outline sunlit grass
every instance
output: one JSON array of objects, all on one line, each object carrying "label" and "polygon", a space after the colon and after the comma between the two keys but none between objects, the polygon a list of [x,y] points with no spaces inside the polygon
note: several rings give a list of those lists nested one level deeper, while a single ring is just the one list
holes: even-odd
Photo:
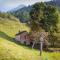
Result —
[{"label": "sunlit grass", "polygon": [[39,59],[46,60],[44,59],[53,60],[60,60],[60,53],[58,52],[49,53],[47,52],[43,52],[42,57],[40,57],[40,54],[38,50],[35,50],[24,46],[18,45],[13,42],[11,42],[2,38],[0,38],[1,42],[0,40],[0,60],[4,60],[2,59],[7,60],[41,60]]}]

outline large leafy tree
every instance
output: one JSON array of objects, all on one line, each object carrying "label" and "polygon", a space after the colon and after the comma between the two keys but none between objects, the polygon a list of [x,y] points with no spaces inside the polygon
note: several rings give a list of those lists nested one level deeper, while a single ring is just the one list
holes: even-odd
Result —
[{"label": "large leafy tree", "polygon": [[[41,30],[41,28],[53,35],[53,33],[57,31],[57,26],[59,14],[57,8],[53,6],[49,5],[51,6],[44,4],[46,3],[37,3],[32,6],[32,10],[30,12],[30,17],[31,17],[30,21],[30,25],[31,29],[34,33],[35,30],[36,32]],[[36,38],[36,37],[35,36],[35,38]]]},{"label": "large leafy tree", "polygon": [[32,31],[39,31],[40,27],[40,23],[39,22],[44,18],[44,14],[45,4],[43,3],[37,3],[32,6],[32,10],[30,12],[30,18],[31,16],[30,23]]},{"label": "large leafy tree", "polygon": [[56,7],[52,6],[46,6],[44,12],[44,18],[45,19],[41,20],[42,26],[45,30],[45,31],[50,32],[56,32],[57,30],[57,25],[59,16],[58,9],[57,11]]},{"label": "large leafy tree", "polygon": [[58,19],[59,14],[58,11],[56,7],[49,5],[51,6],[44,4],[46,3],[37,3],[32,6],[32,10],[30,12],[31,21],[30,19],[31,27],[32,30],[36,30],[37,29],[38,31],[41,26],[44,30],[45,28],[45,31],[49,32],[50,30],[50,32],[57,31],[57,27]]}]

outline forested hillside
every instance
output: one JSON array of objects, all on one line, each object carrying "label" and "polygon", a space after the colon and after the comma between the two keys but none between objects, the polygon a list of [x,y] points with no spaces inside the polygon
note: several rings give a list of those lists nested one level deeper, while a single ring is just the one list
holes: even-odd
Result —
[{"label": "forested hillside", "polygon": [[53,1],[45,2],[46,4],[56,6],[59,11],[60,11],[60,0],[51,0]]},{"label": "forested hillside", "polygon": [[[15,11],[16,10],[10,12],[19,19],[20,19],[21,22],[27,22],[30,18],[28,17],[30,17],[29,13],[32,8],[32,6],[27,6],[20,9],[18,9]],[[43,2],[47,4],[47,5],[51,5],[57,7],[57,8],[60,12],[60,1],[58,0],[54,1],[54,0],[53,1]]]},{"label": "forested hillside", "polygon": [[32,8],[31,6],[26,7],[28,6],[24,7],[15,11],[14,11],[9,12],[14,15],[16,17],[22,22],[24,23],[28,21],[30,17],[29,14],[29,13]]}]

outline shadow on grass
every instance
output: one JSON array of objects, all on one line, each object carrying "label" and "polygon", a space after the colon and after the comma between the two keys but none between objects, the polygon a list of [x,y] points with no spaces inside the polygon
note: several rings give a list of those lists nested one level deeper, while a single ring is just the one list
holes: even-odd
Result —
[{"label": "shadow on grass", "polygon": [[5,39],[11,42],[17,43],[15,44],[25,47],[23,48],[27,48],[32,49],[31,46],[26,46],[25,44],[21,44],[21,43],[15,40],[15,38],[9,36],[5,33],[1,31],[0,32],[0,37]]},{"label": "shadow on grass", "polygon": [[[22,44],[19,42],[15,40],[15,38],[9,36],[4,32],[0,31],[0,37],[9,41],[21,46],[25,48],[27,48],[31,50],[32,48],[32,46],[31,45],[27,46],[26,44]],[[33,49],[37,50],[39,50],[41,49],[35,48]]]},{"label": "shadow on grass", "polygon": [[7,34],[1,31],[0,32],[0,37],[5,39],[8,40],[13,41],[13,38],[8,36]]},{"label": "shadow on grass", "polygon": [[[9,36],[4,32],[0,31],[0,37],[9,41],[21,46],[25,48],[32,49],[32,46],[28,46],[24,44],[22,44],[19,42],[15,40],[15,38]],[[41,49],[35,48],[34,49],[39,51]],[[48,51],[52,52],[54,51],[50,50]],[[46,50],[45,52],[47,52]]]}]

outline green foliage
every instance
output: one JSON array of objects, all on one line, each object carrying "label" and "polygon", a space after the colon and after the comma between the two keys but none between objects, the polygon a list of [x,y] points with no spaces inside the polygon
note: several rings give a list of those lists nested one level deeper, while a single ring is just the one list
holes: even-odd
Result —
[{"label": "green foliage", "polygon": [[[58,28],[57,25],[59,21],[59,12],[58,12],[58,9],[55,6],[52,6],[52,5],[48,5],[44,3],[37,3],[32,6],[32,10],[30,11],[30,17],[31,19],[30,19],[30,27],[31,27],[31,29],[34,32],[34,31],[37,31],[37,32],[40,31],[41,29],[44,29],[46,32],[48,32],[49,34],[52,34],[50,38],[52,37],[52,39],[51,39],[54,43],[55,35],[53,35],[55,33],[58,31]],[[52,36],[53,35],[53,37]],[[56,38],[57,38],[57,37]],[[57,41],[57,40],[56,41]]]},{"label": "green foliage", "polygon": [[59,46],[56,46],[57,40],[58,42],[57,36],[54,36],[52,32],[48,37],[49,39],[50,47],[57,47]]},{"label": "green foliage", "polygon": [[40,23],[39,22],[44,18],[44,14],[45,4],[43,3],[37,3],[32,6],[32,10],[30,12],[30,19],[31,17],[30,22],[31,26],[30,26],[32,30],[37,30],[35,31],[40,30]]},{"label": "green foliage", "polygon": [[33,20],[38,20],[39,21],[43,18],[43,14],[44,8],[45,8],[43,3],[37,3],[32,6],[32,11],[31,9],[30,15]]},{"label": "green foliage", "polygon": [[29,13],[32,7],[30,6],[26,7],[24,7],[16,11],[10,12],[12,14],[20,20],[21,22],[26,23],[28,20],[29,22],[30,17]]},{"label": "green foliage", "polygon": [[[44,27],[42,28],[48,31],[50,30],[51,31],[58,30],[56,28],[58,27],[56,26],[58,22],[58,20],[59,14],[57,9],[53,6],[49,6],[43,3],[37,3],[35,4],[34,4],[30,13],[31,21],[32,19],[34,23],[35,22],[37,25],[38,26],[42,24],[43,25],[39,27]],[[33,23],[32,25],[34,25]]]},{"label": "green foliage", "polygon": [[43,26],[45,30],[50,31],[52,32],[57,31],[57,26],[59,15],[58,10],[53,6],[47,6],[45,9],[44,15],[44,19],[42,21]]}]

